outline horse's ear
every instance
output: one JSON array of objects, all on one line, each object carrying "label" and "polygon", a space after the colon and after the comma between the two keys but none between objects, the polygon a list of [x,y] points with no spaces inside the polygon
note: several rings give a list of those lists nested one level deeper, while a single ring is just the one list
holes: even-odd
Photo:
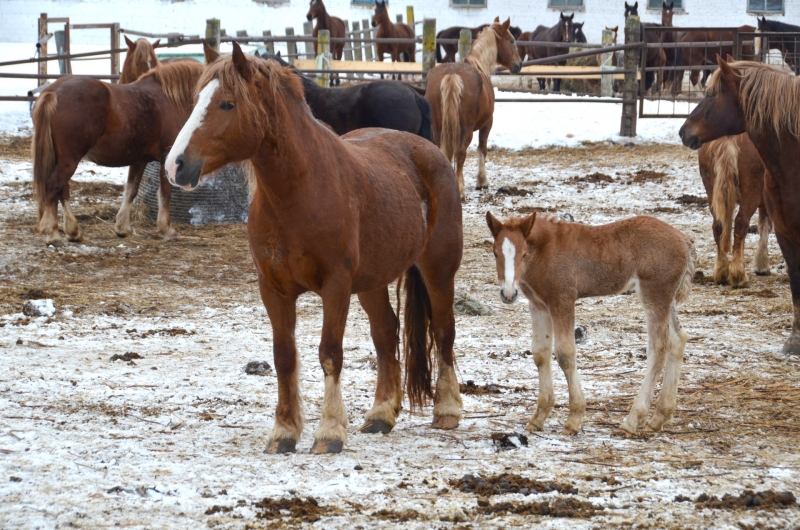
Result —
[{"label": "horse's ear", "polygon": [[502,222],[497,219],[492,215],[490,211],[487,211],[486,218],[487,224],[492,234],[493,238],[496,238],[503,226]]},{"label": "horse's ear", "polygon": [[499,16],[496,16],[494,20],[494,23],[500,23],[500,21]]},{"label": "horse's ear", "polygon": [[569,18],[569,20],[573,20],[575,15],[575,13],[572,13]]},{"label": "horse's ear", "polygon": [[507,32],[510,26],[510,18],[508,18],[502,25],[503,29],[503,33],[504,35],[506,31]]},{"label": "horse's ear", "polygon": [[275,56],[278,58],[281,58],[281,52],[282,51],[278,50]]},{"label": "horse's ear", "polygon": [[126,43],[130,49],[135,49],[136,45],[135,42],[131,41],[126,35],[124,36]]},{"label": "horse's ear", "polygon": [[726,62],[730,63],[735,62],[735,58],[730,54],[727,54],[726,61]]},{"label": "horse's ear", "polygon": [[562,20],[566,20],[567,16],[566,18],[563,12],[560,12],[560,17]]},{"label": "horse's ear", "polygon": [[203,48],[205,59],[206,64],[211,64],[219,58],[220,54],[211,47],[205,39],[203,39]]},{"label": "horse's ear", "polygon": [[638,0],[637,0],[634,5],[633,7],[634,9],[638,9]]},{"label": "horse's ear", "polygon": [[722,81],[731,87],[732,89],[737,90],[736,79],[736,74],[726,61],[722,59],[721,55],[717,55],[717,63],[719,67],[720,73],[722,77]]},{"label": "horse's ear", "polygon": [[260,52],[259,54],[258,50],[255,50],[254,55],[255,56],[259,58],[261,57]]},{"label": "horse's ear", "polygon": [[520,226],[521,231],[524,237],[527,239],[534,225],[536,216],[536,211],[533,214],[524,219]]},{"label": "horse's ear", "polygon": [[233,44],[233,48],[232,57],[234,66],[238,72],[246,81],[250,81],[252,76],[251,68],[247,58],[238,43],[234,41]]},{"label": "horse's ear", "polygon": [[160,44],[160,39],[158,39],[152,44],[153,48],[157,48]]}]

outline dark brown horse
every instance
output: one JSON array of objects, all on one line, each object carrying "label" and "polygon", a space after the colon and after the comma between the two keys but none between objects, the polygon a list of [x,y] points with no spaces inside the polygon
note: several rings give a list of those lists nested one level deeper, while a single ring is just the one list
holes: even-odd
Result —
[{"label": "dark brown horse", "polygon": [[[298,356],[295,338],[297,297],[311,291],[321,296],[324,316],[318,357],[325,377],[325,394],[312,453],[340,452],[346,437],[347,415],[341,394],[342,342],[352,293],[356,293],[368,317],[379,364],[375,401],[360,432],[389,432],[395,425],[402,401],[401,366],[397,358],[399,323],[390,303],[388,284],[405,275],[405,332],[406,387],[412,409],[433,396],[433,428],[457,428],[461,414],[461,401],[454,366],[454,278],[462,257],[462,220],[456,180],[451,166],[434,145],[416,135],[384,129],[362,129],[340,137],[313,118],[305,102],[300,78],[275,61],[246,56],[234,42],[233,53],[211,63],[198,83],[199,93],[195,109],[166,160],[170,181],[191,188],[205,175],[229,163],[249,160],[253,169],[252,194],[247,233],[258,276],[260,292],[272,327],[275,366],[278,378],[278,402],[267,453],[293,452],[303,429]],[[435,395],[431,388],[431,370],[438,363]]]},{"label": "dark brown horse", "polygon": [[[679,36],[679,43],[692,43],[692,47],[680,48],[680,53],[676,55],[676,66],[709,66],[710,68],[703,70],[692,70],[690,74],[690,81],[693,86],[705,87],[707,80],[714,68],[716,55],[725,56],[733,54],[733,47],[729,45],[725,46],[705,46],[705,42],[732,41],[734,36],[732,31],[712,31],[705,31],[685,32]],[[684,70],[675,70],[675,83],[673,83],[673,92],[679,94],[682,90],[681,82],[684,74]],[[753,54],[751,45],[742,44],[740,51],[741,56]],[[739,32],[754,32],[756,27],[744,25],[738,28]]]},{"label": "dark brown horse", "polygon": [[[329,30],[331,38],[344,38],[346,29],[342,19],[329,15],[322,0],[311,0],[310,7],[307,16],[307,21],[317,20],[312,32],[312,36],[315,40],[320,30]],[[341,60],[343,55],[344,42],[330,42],[331,55],[333,60]],[[316,39],[314,43],[314,49],[315,57],[318,53],[318,48]]]},{"label": "dark brown horse", "polygon": [[[378,27],[376,38],[415,39],[415,32],[413,28],[407,24],[392,22],[387,9],[385,1],[378,0],[376,3],[375,12],[372,18],[372,27]],[[382,62],[385,54],[389,54],[391,58],[392,62],[415,62],[415,52],[416,46],[414,43],[400,44],[378,43],[376,47],[377,60]]]},{"label": "dark brown horse", "polygon": [[492,128],[494,105],[494,91],[491,81],[491,73],[497,63],[516,73],[520,71],[521,64],[514,38],[509,31],[510,19],[501,24],[497,17],[494,23],[479,35],[465,61],[461,63],[448,63],[436,65],[427,75],[426,86],[426,99],[430,102],[433,119],[434,140],[448,159],[454,163],[458,179],[459,192],[464,199],[463,167],[467,151],[475,130],[479,130],[479,167],[477,179],[477,189],[488,188],[485,166],[488,136]]},{"label": "dark brown horse", "polygon": [[[646,69],[655,68],[665,66],[667,62],[666,54],[663,48],[653,45],[663,42],[662,32],[654,31],[645,32],[643,28],[654,28],[661,27],[661,24],[651,23],[642,23],[641,26],[648,45],[646,49]],[[662,83],[655,83],[656,79],[656,72],[649,70],[645,72],[645,90],[650,90],[654,85],[656,91]],[[624,17],[627,21],[628,16],[639,16],[638,11],[638,1],[631,5],[625,2],[625,8]],[[664,78],[663,72],[659,74],[659,80]]]},{"label": "dark brown horse", "polygon": [[[549,28],[542,26],[538,26],[531,34],[530,40],[542,42],[575,42],[575,33],[573,30],[573,25],[574,13],[566,17],[562,11],[557,24]],[[539,59],[569,53],[569,48],[563,46],[541,45],[531,45],[529,53],[533,59]],[[557,92],[560,88],[561,78],[553,78],[553,90]],[[538,82],[541,90],[545,90],[546,78],[538,78]],[[566,60],[553,63],[562,66],[566,65]]]},{"label": "dark brown horse", "polygon": [[[530,49],[529,45],[519,45],[518,43],[517,47],[520,60],[524,62],[529,57],[529,53]],[[523,32],[518,39],[519,41],[526,42],[530,41],[531,33],[533,32]]]},{"label": "dark brown horse", "polygon": [[[764,50],[763,48],[776,49],[780,51],[785,62],[792,67],[795,75],[800,75],[800,38],[796,34],[800,32],[800,26],[790,24],[776,20],[768,20],[762,16],[757,23],[759,32],[772,32],[795,33],[795,35],[779,36],[772,36],[762,38],[762,54],[764,54],[769,50]],[[766,41],[766,46],[763,45]]]},{"label": "dark brown horse", "polygon": [[[662,18],[661,27],[673,27],[674,1],[672,1],[668,4],[662,0]],[[665,65],[670,66],[675,65],[676,48],[663,48],[665,60]],[[661,77],[661,87],[665,88],[673,83],[676,78],[674,71],[664,71]],[[663,31],[662,34],[661,42],[673,44],[678,40],[679,36],[676,31]]]},{"label": "dark brown horse", "polygon": [[800,355],[800,165],[796,162],[800,151],[800,79],[790,75],[780,69],[759,63],[742,61],[728,63],[718,57],[719,70],[711,77],[706,96],[690,115],[679,131],[684,145],[697,150],[705,143],[724,136],[747,133],[765,165],[764,201],[785,260],[792,293],[794,319],[791,333],[783,348],[784,353]]},{"label": "dark brown horse", "polygon": [[[765,168],[755,147],[746,133],[735,136],[727,136],[704,144],[698,151],[699,170],[708,198],[713,221],[712,229],[717,248],[717,258],[713,275],[716,282],[722,284],[727,283],[734,287],[744,287],[748,284],[744,255],[744,246],[751,218],[757,209],[759,213],[758,225],[759,241],[754,263],[756,275],[770,275],[768,241],[772,226],[763,203],[763,188]],[[731,249],[731,232],[733,228],[733,258],[730,263],[727,256]],[[736,203],[740,205],[735,217]]]},{"label": "dark brown horse", "polygon": [[[167,152],[191,112],[195,85],[204,66],[197,61],[182,61],[158,66],[131,84],[118,85],[78,76],[65,76],[46,88],[38,98],[33,112],[34,136],[32,147],[34,189],[39,209],[38,231],[45,235],[46,244],[62,244],[58,229],[58,201],[62,203],[64,210],[64,231],[70,241],[82,241],[82,234],[69,202],[69,182],[79,162],[85,158],[99,165],[110,167],[130,166],[122,204],[116,219],[115,232],[122,237],[131,234],[130,209],[146,165],[152,161],[163,162]],[[167,239],[176,233],[169,223],[169,206],[171,189],[162,170],[160,184],[158,224],[158,232]]]},{"label": "dark brown horse", "polygon": [[[459,39],[461,30],[466,29],[470,30],[473,42],[476,40],[479,33],[489,26],[489,24],[484,24],[474,28],[459,26],[450,27],[443,30],[437,34],[436,57],[437,63],[450,62],[456,62],[458,48],[458,44],[443,43],[439,43],[439,39]],[[510,25],[509,30],[516,40],[528,40],[521,38],[523,34],[521,29]],[[519,53],[521,57],[528,52],[520,47]],[[442,56],[441,50],[445,50],[445,57]],[[528,38],[531,32],[526,32]]]}]

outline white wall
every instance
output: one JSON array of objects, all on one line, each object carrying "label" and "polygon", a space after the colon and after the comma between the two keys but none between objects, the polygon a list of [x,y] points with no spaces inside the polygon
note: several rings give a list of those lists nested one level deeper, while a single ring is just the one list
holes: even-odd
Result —
[{"label": "white wall", "polygon": [[[271,29],[274,35],[284,34],[286,26],[291,26],[300,34],[309,4],[308,0],[292,0],[276,7],[246,0],[0,0],[0,42],[35,42],[37,38],[37,18],[42,11],[53,17],[70,16],[73,23],[100,23],[119,22],[122,27],[156,33],[176,31],[186,34],[204,34],[206,18],[219,18],[229,35],[235,35],[236,30],[247,30],[250,35],[260,35],[263,29]],[[511,17],[513,24],[529,31],[539,25],[553,25],[558,19],[558,10],[547,9],[547,0],[488,0],[488,8],[450,8],[450,0],[390,0],[390,14],[405,13],[405,6],[414,5],[416,19],[436,18],[439,29],[454,25],[474,26],[490,21],[496,16]],[[755,18],[746,13],[746,0],[684,0],[685,12],[675,14],[674,24],[684,26],[736,26],[755,23]],[[590,42],[599,42],[603,26],[623,25],[624,0],[585,0],[585,11],[577,11],[575,20],[586,21],[584,30]],[[353,5],[348,0],[326,0],[329,13],[353,21],[371,17],[372,9]],[[108,44],[108,30],[75,30],[72,36],[74,44]],[[789,23],[800,24],[800,0],[786,0],[786,15],[778,19]],[[640,0],[640,14],[644,22],[660,22],[660,12],[641,9],[647,0]],[[50,30],[59,29],[55,24]]]}]

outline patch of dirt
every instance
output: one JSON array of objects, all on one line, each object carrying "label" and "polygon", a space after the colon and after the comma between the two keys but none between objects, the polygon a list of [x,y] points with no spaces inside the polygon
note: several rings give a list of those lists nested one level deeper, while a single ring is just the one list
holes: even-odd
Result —
[{"label": "patch of dirt", "polygon": [[513,186],[501,186],[496,192],[497,195],[522,196],[529,196],[533,194],[533,192],[529,190],[520,188]]},{"label": "patch of dirt", "polygon": [[590,518],[603,512],[604,508],[591,503],[571,498],[559,498],[552,501],[548,501],[529,503],[503,502],[485,506],[479,506],[478,510],[487,515],[498,514],[539,515],[562,518]]},{"label": "patch of dirt", "polygon": [[576,176],[571,179],[572,182],[578,182],[600,184],[614,183],[614,179],[609,175],[599,172],[595,172],[581,177]]},{"label": "patch of dirt", "polygon": [[496,384],[485,384],[481,386],[475,384],[475,382],[471,380],[467,380],[466,383],[462,383],[459,385],[461,394],[474,395],[501,394],[501,391]]},{"label": "patch of dirt", "polygon": [[452,487],[466,493],[473,493],[478,496],[485,497],[509,493],[518,493],[525,495],[543,493],[554,491],[563,494],[577,494],[578,490],[572,483],[544,482],[533,479],[528,479],[516,474],[505,473],[484,478],[479,475],[468,474],[457,480],[448,481]]},{"label": "patch of dirt", "polygon": [[495,448],[497,451],[512,449],[517,449],[523,446],[528,446],[528,439],[526,435],[515,432],[499,432],[490,434]]},{"label": "patch of dirt", "polygon": [[370,514],[370,517],[385,521],[400,522],[407,522],[413,520],[425,519],[425,517],[417,511],[412,510],[394,511],[396,510],[381,509]]},{"label": "patch of dirt", "polygon": [[267,361],[251,361],[246,365],[245,369],[245,373],[249,375],[253,375],[262,376],[272,371],[272,368]]},{"label": "patch of dirt", "polygon": [[761,298],[777,298],[780,296],[772,290],[767,288],[761,290],[755,291],[748,291],[747,294],[753,296]]},{"label": "patch of dirt", "polygon": [[[745,490],[738,496],[726,494],[721,498],[703,493],[694,501],[698,509],[706,508],[738,511],[743,510],[765,510],[784,509],[797,506],[796,496],[791,491],[778,492],[770,490],[755,493],[751,490]],[[677,502],[691,502],[690,498],[679,495],[673,500]]]},{"label": "patch of dirt", "polygon": [[234,507],[215,505],[208,509],[203,513],[206,515],[212,515],[218,513],[227,513],[232,511]]},{"label": "patch of dirt", "polygon": [[30,154],[32,137],[11,136],[5,135],[0,135],[0,157],[3,158],[22,160],[29,160],[31,155]]},{"label": "patch of dirt", "polygon": [[705,197],[701,197],[693,195],[683,194],[676,199],[675,199],[677,203],[688,206],[706,207],[708,204],[708,199]]},{"label": "patch of dirt", "polygon": [[134,359],[143,359],[144,357],[135,352],[127,352],[123,355],[115,354],[110,358],[111,363],[118,360],[122,360],[128,362],[132,361]]},{"label": "patch of dirt", "polygon": [[666,177],[666,173],[658,171],[648,170],[644,170],[640,169],[630,175],[629,183],[642,184],[648,182],[653,182],[660,183]]},{"label": "patch of dirt", "polygon": [[649,209],[648,212],[653,213],[658,213],[677,214],[681,212],[679,208],[659,206],[654,208]]},{"label": "patch of dirt", "polygon": [[290,517],[292,523],[303,522],[312,523],[319,520],[323,516],[341,515],[342,511],[334,506],[329,506],[321,507],[314,497],[309,497],[302,499],[298,497],[293,498],[287,498],[275,499],[265,498],[260,501],[253,503],[253,506],[259,510],[256,515],[257,518],[270,520],[281,519],[285,517]]}]

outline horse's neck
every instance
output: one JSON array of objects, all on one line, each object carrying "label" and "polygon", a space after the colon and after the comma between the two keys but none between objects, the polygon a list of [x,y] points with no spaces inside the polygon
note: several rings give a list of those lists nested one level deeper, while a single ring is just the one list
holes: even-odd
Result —
[{"label": "horse's neck", "polygon": [[317,30],[326,29],[331,30],[331,16],[327,12],[323,4],[320,12],[317,17]]},{"label": "horse's neck", "polygon": [[319,114],[328,113],[332,98],[330,97],[331,91],[338,90],[334,88],[324,88],[319,86],[312,80],[304,76],[300,75],[304,89],[305,99],[316,118]]},{"label": "horse's neck", "polygon": [[394,22],[393,24],[387,12],[382,15],[379,21],[379,29],[383,29],[384,34],[391,34],[394,27]]},{"label": "horse's neck", "polygon": [[474,67],[485,77],[489,77],[497,59],[496,39],[495,38],[493,53],[492,46],[488,39],[493,39],[493,35],[488,35],[484,37],[479,36],[479,40],[476,42],[477,46],[473,46],[467,57],[466,62]]}]

